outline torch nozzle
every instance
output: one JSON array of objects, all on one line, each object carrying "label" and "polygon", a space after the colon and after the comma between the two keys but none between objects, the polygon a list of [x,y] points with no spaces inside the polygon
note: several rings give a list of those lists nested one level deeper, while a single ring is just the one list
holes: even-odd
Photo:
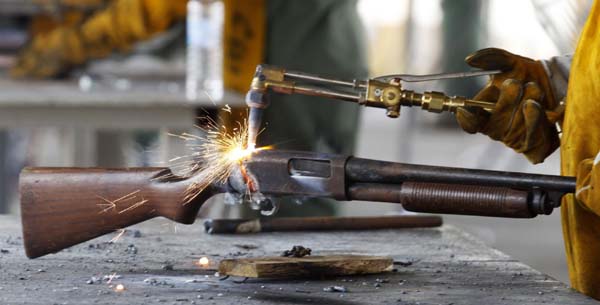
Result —
[{"label": "torch nozzle", "polygon": [[250,107],[248,121],[248,149],[254,149],[256,146],[256,142],[258,134],[259,134],[264,110],[262,108],[258,108]]}]

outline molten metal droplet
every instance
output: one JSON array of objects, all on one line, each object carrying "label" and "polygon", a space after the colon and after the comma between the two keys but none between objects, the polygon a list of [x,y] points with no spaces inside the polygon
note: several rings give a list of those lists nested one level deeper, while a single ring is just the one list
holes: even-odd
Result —
[{"label": "molten metal droplet", "polygon": [[248,157],[253,153],[254,149],[255,148],[248,148],[244,149],[243,147],[232,147],[227,154],[227,158],[231,161],[240,161]]},{"label": "molten metal droplet", "polygon": [[201,267],[205,267],[209,265],[209,259],[206,257],[202,257],[198,260],[198,263]]},{"label": "molten metal droplet", "polygon": [[121,292],[125,290],[125,289],[124,285],[120,284],[118,284],[117,286],[116,284],[115,291],[117,292]]}]

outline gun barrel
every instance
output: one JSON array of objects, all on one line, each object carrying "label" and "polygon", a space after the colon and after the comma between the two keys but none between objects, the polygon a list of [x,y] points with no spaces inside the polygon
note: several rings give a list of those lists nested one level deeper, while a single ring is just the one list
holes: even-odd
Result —
[{"label": "gun barrel", "polygon": [[558,176],[511,172],[471,169],[420,165],[399,163],[356,158],[350,158],[346,165],[346,174],[349,181],[360,182],[397,184],[409,181],[416,182],[443,183],[486,186],[503,187],[526,190],[531,190],[536,188],[564,193],[575,193],[575,177]]}]

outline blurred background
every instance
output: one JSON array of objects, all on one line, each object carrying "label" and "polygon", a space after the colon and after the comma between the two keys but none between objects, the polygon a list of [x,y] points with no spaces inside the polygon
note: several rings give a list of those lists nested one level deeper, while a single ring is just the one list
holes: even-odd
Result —
[{"label": "blurred background", "polygon": [[[16,62],[18,53],[30,39],[32,16],[44,15],[50,18],[66,18],[62,11],[66,7],[89,13],[104,8],[109,1],[64,1],[0,0],[0,180],[0,213],[18,213],[18,174],[24,166],[135,166],[164,165],[167,160],[184,152],[183,143],[166,133],[194,132],[196,117],[214,112],[214,97],[219,105],[240,106],[243,102],[240,94],[227,91],[191,98],[185,91],[185,75],[192,73],[186,65],[185,21],[176,23],[166,31],[149,40],[137,43],[127,52],[116,53],[104,59],[92,61],[59,80],[13,80],[6,71]],[[356,8],[364,29],[364,39],[370,76],[398,73],[420,74],[465,71],[470,69],[463,61],[465,56],[478,49],[490,46],[502,48],[521,55],[541,59],[572,53],[592,0],[418,0],[359,0]],[[559,174],[560,163],[558,151],[542,164],[534,166],[508,148],[481,135],[468,135],[459,128],[451,114],[431,114],[415,109],[403,109],[399,119],[388,119],[382,110],[361,108],[355,155],[360,157],[421,164],[551,174]],[[552,216],[525,220],[445,216],[445,222],[462,228],[493,246],[562,281],[568,282],[559,214],[557,210]],[[473,96],[487,79],[483,78],[409,84],[408,89],[443,91],[451,95]],[[397,213],[402,209],[395,205],[352,202],[341,204],[336,210],[337,215],[376,215]]]}]

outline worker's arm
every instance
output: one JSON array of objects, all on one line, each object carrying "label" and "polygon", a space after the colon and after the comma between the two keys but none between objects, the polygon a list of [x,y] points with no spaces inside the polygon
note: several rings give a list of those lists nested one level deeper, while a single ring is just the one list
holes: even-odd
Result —
[{"label": "worker's arm", "polygon": [[537,61],[510,53],[504,50],[493,48],[489,48],[478,51],[466,58],[467,63],[474,67],[489,70],[500,69],[504,73],[492,75],[485,88],[478,93],[474,99],[496,103],[496,108],[491,114],[480,109],[458,109],[456,115],[460,126],[469,133],[484,133],[494,140],[500,141],[513,149],[517,152],[522,153],[533,163],[540,163],[559,146],[558,132],[554,124],[562,118],[562,107],[560,102],[565,96],[568,77],[568,65],[569,59],[564,58],[547,61]]},{"label": "worker's arm", "polygon": [[174,0],[170,1],[158,0],[115,0],[107,7],[95,13],[80,24],[71,26],[61,26],[49,32],[36,35],[22,51],[15,65],[11,71],[12,77],[27,77],[44,78],[60,76],[74,67],[84,64],[88,59],[101,58],[107,56],[115,51],[126,51],[136,42],[144,40],[169,28],[174,22],[185,18],[187,0]]},{"label": "worker's arm", "polygon": [[576,189],[576,200],[587,209],[600,216],[600,152],[598,155],[594,158],[585,159],[579,163],[577,174]]}]

